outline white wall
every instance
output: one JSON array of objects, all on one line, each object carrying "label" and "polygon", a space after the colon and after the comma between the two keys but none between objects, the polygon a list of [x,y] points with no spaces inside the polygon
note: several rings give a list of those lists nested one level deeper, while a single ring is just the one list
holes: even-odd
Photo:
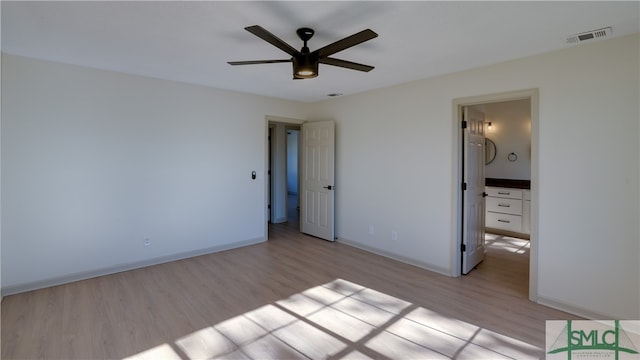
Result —
[{"label": "white wall", "polygon": [[[265,114],[303,119],[303,105],[298,103],[92,69],[40,61],[2,54],[2,286],[6,293],[146,263],[265,240],[265,201]],[[252,170],[258,171],[258,179],[251,180]],[[150,238],[151,246],[143,246],[144,238]]]},{"label": "white wall", "polygon": [[[485,166],[485,178],[531,180],[531,124],[530,103],[529,99],[515,100],[484,104],[485,121],[492,123],[491,130],[485,125],[485,136],[496,144],[496,157],[491,163]],[[515,161],[510,161],[507,156],[512,153],[516,154],[517,158]]]},{"label": "white wall", "polygon": [[[410,261],[446,273],[452,273],[452,242],[455,242],[457,207],[453,202],[457,190],[454,152],[453,99],[532,88],[539,88],[539,174],[538,223],[538,298],[540,302],[587,315],[600,315],[605,318],[636,319],[640,317],[640,232],[638,227],[640,190],[639,179],[639,39],[638,34],[569,48],[564,50],[357,95],[332,99],[310,106],[312,119],[335,119],[337,127],[336,163],[336,233],[340,240]],[[391,230],[398,231],[398,240],[391,241]],[[374,236],[368,233],[369,226],[375,226]]]}]

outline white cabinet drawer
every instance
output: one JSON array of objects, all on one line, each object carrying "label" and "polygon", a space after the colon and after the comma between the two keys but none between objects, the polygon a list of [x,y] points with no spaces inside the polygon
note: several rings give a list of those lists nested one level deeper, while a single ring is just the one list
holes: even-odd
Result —
[{"label": "white cabinet drawer", "polygon": [[485,190],[489,197],[499,197],[503,198],[522,199],[522,190],[516,189],[506,188],[486,187]]},{"label": "white cabinet drawer", "polygon": [[494,212],[510,214],[517,215],[522,215],[522,206],[523,208],[522,200],[505,198],[487,197],[486,200],[486,212]]},{"label": "white cabinet drawer", "polygon": [[487,212],[485,222],[486,227],[516,232],[522,232],[522,217],[517,215],[504,214],[491,212]]}]

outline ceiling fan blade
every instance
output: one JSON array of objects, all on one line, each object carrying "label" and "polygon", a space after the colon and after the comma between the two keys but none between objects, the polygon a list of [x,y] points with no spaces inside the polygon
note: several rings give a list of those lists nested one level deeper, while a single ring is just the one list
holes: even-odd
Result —
[{"label": "ceiling fan blade", "polygon": [[348,48],[354,46],[372,39],[377,37],[379,35],[373,31],[368,29],[362,31],[337,41],[333,43],[316,50],[313,52],[321,59]]},{"label": "ceiling fan blade", "polygon": [[228,62],[228,64],[233,65],[246,65],[259,64],[276,63],[293,62],[291,61],[293,60],[290,59],[286,60],[264,60],[244,61],[232,61]]},{"label": "ceiling fan blade", "polygon": [[372,66],[362,64],[334,58],[322,58],[318,60],[321,63],[341,67],[366,72],[370,71],[375,68]]},{"label": "ceiling fan blade", "polygon": [[245,27],[245,31],[246,30],[266,41],[277,47],[292,56],[296,56],[300,52],[288,44],[265,29],[258,25],[252,25],[254,26]]}]

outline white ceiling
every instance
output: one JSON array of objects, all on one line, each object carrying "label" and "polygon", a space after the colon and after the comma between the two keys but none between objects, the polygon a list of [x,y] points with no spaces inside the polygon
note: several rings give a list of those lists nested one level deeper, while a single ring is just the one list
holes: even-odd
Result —
[{"label": "white ceiling", "polygon": [[[296,2],[228,2],[206,1],[198,2],[138,1],[116,2],[2,2],[2,51],[11,54],[203,85],[218,88],[302,101],[325,100],[330,93],[351,94],[547,52],[572,46],[564,42],[568,35],[611,26],[614,37],[639,32],[640,2],[536,2],[384,2],[380,1]],[[312,27],[317,33],[308,43],[311,51],[369,27],[379,34],[378,38],[338,53],[332,57],[376,66],[367,73],[320,64],[319,78],[293,81],[290,63],[232,66],[227,61],[240,60],[287,59],[288,55],[243,29],[250,25],[260,25],[298,49],[303,45],[294,32],[298,27]]]}]

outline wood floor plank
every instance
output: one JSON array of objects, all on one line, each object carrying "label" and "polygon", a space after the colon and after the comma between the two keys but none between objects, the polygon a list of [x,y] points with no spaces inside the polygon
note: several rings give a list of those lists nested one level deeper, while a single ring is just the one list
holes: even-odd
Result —
[{"label": "wood floor plank", "polygon": [[[298,341],[300,336],[324,333],[321,337],[328,344],[326,357],[365,355],[374,358],[387,358],[399,354],[464,354],[472,351],[492,351],[490,343],[495,338],[505,350],[500,354],[540,354],[544,346],[544,325],[546,319],[579,319],[572,315],[528,301],[528,255],[527,248],[490,242],[486,260],[467,276],[452,278],[373,254],[339,243],[328,242],[300,234],[294,225],[270,225],[270,240],[264,243],[5,297],[2,306],[1,354],[3,359],[119,359],[142,354],[151,357],[163,354],[169,357],[188,359],[190,354],[222,354],[224,358],[255,358],[285,355],[295,357],[323,357],[321,342],[308,344]],[[450,344],[469,343],[470,329],[479,338],[472,346],[443,350],[444,343],[428,348],[429,341],[403,336],[402,323],[429,333],[451,329],[458,338]],[[358,323],[373,318],[357,332],[343,334],[335,326],[339,323]],[[292,323],[277,323],[278,315],[296,320]],[[254,317],[263,312],[270,324],[262,323]],[[405,348],[388,348],[394,344]],[[322,314],[331,314],[337,321]]]}]

